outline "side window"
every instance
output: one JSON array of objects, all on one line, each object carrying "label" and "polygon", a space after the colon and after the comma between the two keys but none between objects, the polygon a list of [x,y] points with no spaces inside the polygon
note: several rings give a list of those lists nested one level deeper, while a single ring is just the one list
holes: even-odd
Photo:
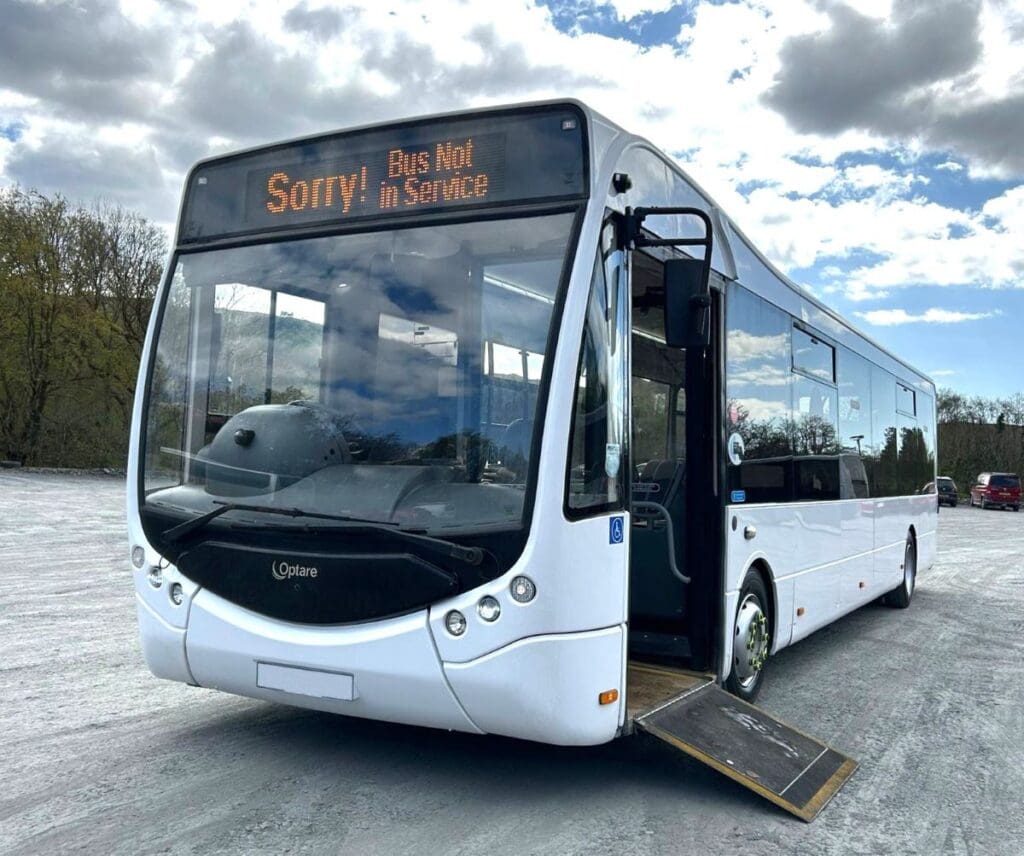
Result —
[{"label": "side window", "polygon": [[727,445],[730,490],[742,490],[748,503],[786,502],[794,497],[792,440],[793,380],[790,334],[793,323],[789,315],[735,284],[729,284],[726,309],[726,365],[725,370]]},{"label": "side window", "polygon": [[871,416],[871,363],[846,348],[840,348],[837,353],[838,399],[838,415],[841,479],[841,499],[870,497],[872,431]]},{"label": "side window", "polygon": [[746,503],[786,501],[792,497],[792,382],[790,334],[792,323],[789,315],[737,285],[729,284],[727,296],[727,339],[726,348],[727,448],[730,490],[744,490]]},{"label": "side window", "polygon": [[834,386],[796,375],[793,391],[794,404],[792,424],[795,470],[795,499],[815,501],[840,499],[840,464],[837,428],[838,393]]},{"label": "side window", "polygon": [[936,478],[936,464],[937,428],[934,409],[934,399],[928,395],[922,393],[919,397],[919,424],[924,433],[927,458],[924,464],[924,470],[922,474],[930,482]]},{"label": "side window", "polygon": [[873,366],[871,386],[872,418],[872,495],[876,497],[898,496],[897,446],[898,442],[895,401],[895,378],[883,369]]},{"label": "side window", "polygon": [[834,500],[841,498],[841,483],[837,419],[838,413],[838,392],[835,386],[835,351],[833,347],[795,324],[792,328],[793,409],[791,426],[794,455],[794,477],[795,499],[811,501]]},{"label": "side window", "polygon": [[909,416],[916,416],[916,407],[915,392],[906,386],[897,382],[896,387],[896,407],[899,412]]},{"label": "side window", "polygon": [[829,383],[835,382],[835,359],[834,348],[806,331],[798,327],[794,327],[792,334],[792,361],[793,369]]},{"label": "side window", "polygon": [[[628,457],[625,428],[627,383],[626,337],[628,333],[628,306],[621,252],[613,251],[596,258],[588,303],[574,401],[568,466],[566,503],[568,516],[575,518],[623,507]],[[611,243],[606,233],[606,245]]]},{"label": "side window", "polygon": [[818,455],[836,455],[839,451],[837,427],[838,393],[833,386],[797,376],[793,386],[793,447],[798,456]]}]

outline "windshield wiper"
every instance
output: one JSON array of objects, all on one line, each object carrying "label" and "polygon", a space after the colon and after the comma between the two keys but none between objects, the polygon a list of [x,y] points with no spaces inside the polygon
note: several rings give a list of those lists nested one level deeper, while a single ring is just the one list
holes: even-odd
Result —
[{"label": "windshield wiper", "polygon": [[164,542],[175,543],[206,526],[209,522],[230,511],[249,511],[286,516],[296,518],[300,517],[327,520],[352,524],[351,528],[382,531],[401,539],[475,566],[483,561],[483,549],[476,547],[468,547],[443,539],[412,533],[401,529],[397,523],[370,520],[351,516],[314,512],[292,507],[271,507],[259,505],[236,503],[219,503],[217,508],[163,531]]}]

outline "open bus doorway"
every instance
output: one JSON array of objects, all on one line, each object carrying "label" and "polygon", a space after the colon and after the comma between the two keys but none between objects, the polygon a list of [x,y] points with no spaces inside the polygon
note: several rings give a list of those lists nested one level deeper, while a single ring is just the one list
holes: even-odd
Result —
[{"label": "open bus doorway", "polygon": [[633,251],[631,259],[632,331],[631,409],[632,459],[629,642],[630,659],[674,665],[701,671],[714,671],[713,630],[717,619],[714,596],[720,587],[719,515],[715,473],[716,450],[714,361],[718,355],[717,300],[713,292],[711,317],[712,341],[710,348],[677,348],[666,345],[664,260],[669,253]]}]

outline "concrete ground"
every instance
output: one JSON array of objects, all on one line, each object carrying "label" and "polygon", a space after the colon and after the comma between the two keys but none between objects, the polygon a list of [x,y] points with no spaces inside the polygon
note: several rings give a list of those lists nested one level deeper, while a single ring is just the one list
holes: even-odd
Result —
[{"label": "concrete ground", "polygon": [[567,854],[578,853],[1021,854],[1024,843],[1024,514],[959,508],[940,513],[940,563],[923,575],[909,611],[867,607],[774,658],[761,705],[858,759],[862,767],[814,824],[805,825],[717,774],[644,736],[590,749],[568,749],[353,720],[237,698],[153,679],[139,653],[123,523],[124,482],[120,479],[0,472],[0,853],[150,853]]}]

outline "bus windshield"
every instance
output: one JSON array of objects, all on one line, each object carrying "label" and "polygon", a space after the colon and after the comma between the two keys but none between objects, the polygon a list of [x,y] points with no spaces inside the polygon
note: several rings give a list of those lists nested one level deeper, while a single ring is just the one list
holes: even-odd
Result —
[{"label": "bus windshield", "polygon": [[228,502],[291,508],[425,530],[467,531],[521,525],[534,442],[538,398],[557,292],[570,247],[574,214],[566,213],[294,240],[179,254],[166,292],[149,380],[144,453],[144,509],[172,510],[182,521]]}]

